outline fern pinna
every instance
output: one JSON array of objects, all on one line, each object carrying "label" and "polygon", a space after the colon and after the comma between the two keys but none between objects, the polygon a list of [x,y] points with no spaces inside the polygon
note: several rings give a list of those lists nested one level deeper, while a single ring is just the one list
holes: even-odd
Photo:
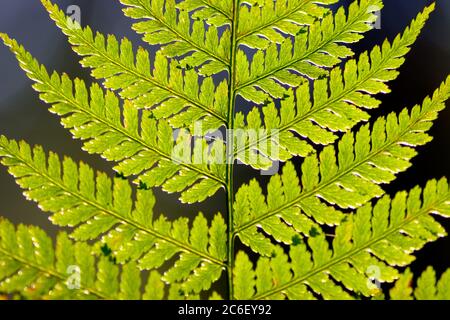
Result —
[{"label": "fern pinna", "polygon": [[[113,178],[86,165],[2,136],[0,140],[0,157],[29,200],[36,202],[43,211],[50,213],[50,220],[70,233],[60,233],[55,242],[38,227],[14,226],[5,219],[0,220],[0,292],[29,299],[350,299],[354,298],[449,299],[450,277],[447,271],[438,282],[431,267],[418,280],[416,289],[411,288],[412,272],[405,268],[414,260],[414,252],[447,233],[434,216],[450,217],[450,186],[445,178],[390,196],[382,188],[410,166],[417,148],[432,140],[427,132],[450,96],[450,76],[432,95],[413,108],[381,116],[370,122],[370,110],[380,107],[379,94],[390,92],[388,83],[398,77],[398,71],[435,6],[426,7],[399,36],[357,56],[349,47],[371,29],[383,4],[381,0],[354,0],[349,7],[339,7],[339,0],[259,0],[250,2],[237,0],[121,0],[125,14],[136,21],[132,27],[153,48],[154,58],[146,48],[135,49],[129,40],[98,34],[74,21],[49,0],[41,0],[44,6],[97,82],[89,86],[82,80],[47,70],[25,48],[5,34],[0,35],[32,82],[35,89],[76,139],[83,140],[84,150],[113,162],[117,176]],[[155,200],[152,189],[158,187],[169,193],[178,193],[181,204],[198,203],[225,191],[228,212],[169,220],[163,213],[153,214]],[[255,179],[234,189],[234,168],[239,163],[264,171],[281,162],[281,170],[264,187]],[[211,290],[213,283],[227,281],[227,290]],[[398,281],[388,292],[383,285]],[[249,107],[237,109],[244,100]]]}]

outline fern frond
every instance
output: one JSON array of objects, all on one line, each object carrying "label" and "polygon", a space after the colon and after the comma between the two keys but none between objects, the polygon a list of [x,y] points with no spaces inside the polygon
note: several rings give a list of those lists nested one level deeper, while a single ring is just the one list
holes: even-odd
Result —
[{"label": "fern frond", "polygon": [[[312,89],[309,83],[302,84],[295,92],[288,91],[286,96],[281,102],[279,111],[272,102],[260,110],[255,107],[245,118],[241,112],[236,115],[236,126],[245,130],[257,130],[262,133],[254,141],[248,140],[244,142],[235,150],[235,157],[243,163],[247,163],[258,169],[270,167],[273,160],[285,161],[297,155],[305,157],[314,150],[314,144],[327,145],[335,142],[337,131],[346,132],[359,122],[369,120],[369,114],[361,109],[371,109],[379,107],[380,101],[372,96],[381,93],[386,93],[390,92],[386,82],[396,79],[398,75],[397,69],[404,63],[404,57],[409,51],[411,45],[415,42],[430,14],[434,9],[434,4],[424,9],[404,32],[393,41],[392,45],[387,41],[380,47],[376,46],[370,53],[363,53],[358,60],[349,60],[342,69],[339,67],[332,70],[329,79],[316,80]],[[268,160],[266,147],[270,141],[279,154],[273,152]],[[248,162],[252,158],[259,157],[258,161]],[[260,120],[263,115],[264,123]],[[309,144],[306,139],[311,140]]]},{"label": "fern frond", "polygon": [[390,299],[395,300],[450,300],[450,269],[444,272],[438,282],[436,279],[436,273],[432,267],[428,267],[417,280],[416,288],[413,288],[413,275],[409,269],[404,272],[396,282],[394,287],[390,291]]},{"label": "fern frond", "polygon": [[330,68],[338,64],[343,59],[352,55],[352,51],[343,44],[355,42],[362,38],[361,33],[372,29],[369,25],[377,18],[372,12],[377,7],[381,7],[381,0],[362,0],[359,5],[356,1],[350,6],[348,16],[345,15],[345,11],[342,7],[336,14],[327,16],[310,27],[308,32],[302,33],[295,37],[294,44],[289,37],[280,46],[275,43],[270,45],[264,54],[261,50],[256,52],[252,58],[250,63],[244,51],[240,49],[237,53],[236,64],[236,92],[246,100],[259,104],[267,103],[271,98],[280,99],[285,96],[285,86],[296,87],[306,80],[298,74],[314,79],[329,74],[324,68]]},{"label": "fern frond", "polygon": [[[206,159],[204,164],[200,161],[195,161],[200,155],[200,148],[194,148],[191,156],[187,151],[184,159],[176,155],[174,150],[190,148],[191,137],[181,135],[175,142],[172,131],[168,123],[163,120],[158,122],[151,118],[151,114],[147,111],[143,111],[140,118],[138,109],[126,102],[122,112],[118,99],[115,94],[109,91],[104,92],[96,83],[88,91],[85,84],[82,80],[77,79],[73,82],[67,75],[59,76],[56,72],[50,77],[44,66],[40,65],[24,48],[4,34],[0,36],[16,56],[22,68],[32,80],[36,82],[34,89],[41,93],[42,100],[53,105],[50,111],[63,117],[62,122],[64,127],[70,129],[74,137],[85,141],[84,149],[90,153],[100,154],[108,160],[118,162],[118,165],[114,168],[117,172],[126,176],[138,176],[136,183],[144,184],[148,187],[160,186],[167,192],[181,192],[181,201],[186,202],[199,202],[214,194],[225,185],[225,167],[223,162],[208,164],[210,159]],[[205,141],[195,141],[205,150]],[[211,154],[205,155],[201,154],[202,157],[215,157]],[[216,140],[215,145],[223,144],[223,142]]]},{"label": "fern frond", "polygon": [[177,8],[190,12],[192,12],[192,19],[203,20],[210,25],[218,27],[230,25],[233,13],[233,0],[223,0],[219,1],[213,0],[184,0],[177,3]]},{"label": "fern frond", "polygon": [[265,49],[271,43],[282,43],[286,38],[284,35],[296,36],[303,30],[305,26],[309,26],[319,19],[323,19],[331,11],[324,6],[338,2],[338,0],[329,0],[321,1],[319,6],[316,2],[309,0],[279,1],[262,0],[251,3],[247,2],[240,6],[239,15],[239,22],[237,36],[238,42],[251,48]]},{"label": "fern frond", "polygon": [[161,45],[164,49],[164,54],[168,57],[182,57],[179,61],[183,67],[199,67],[199,73],[207,76],[219,73],[222,71],[227,70],[230,63],[230,38],[229,29],[226,29],[219,38],[220,31],[218,27],[211,25],[206,29],[203,20],[196,20],[191,24],[190,14],[187,10],[182,10],[177,13],[176,4],[175,0],[120,0],[121,3],[127,6],[124,10],[125,15],[134,19],[144,20],[133,24],[133,29],[140,34],[144,34],[144,40],[152,45]]},{"label": "fern frond", "polygon": [[[430,214],[450,217],[450,195],[449,184],[445,179],[428,181],[424,191],[417,187],[408,192],[400,192],[391,201],[387,195],[379,200],[374,207],[369,204],[357,210],[356,215],[349,215],[336,229],[331,249],[324,233],[319,229],[304,242],[291,246],[289,257],[279,248],[273,254],[274,258],[259,258],[255,272],[246,254],[241,253],[237,256],[235,274],[236,299],[281,299],[286,297],[292,299],[308,299],[318,295],[326,299],[339,299],[352,298],[349,292],[366,296],[376,295],[380,293],[378,287],[370,281],[391,282],[398,278],[397,266],[401,267],[410,264],[414,259],[413,252],[420,249],[427,243],[447,234],[444,229]],[[248,284],[247,288],[240,290],[243,280]]]},{"label": "fern frond", "polygon": [[[57,300],[66,299],[117,299],[136,300],[141,299],[141,288],[142,282],[140,272],[135,263],[131,262],[124,265],[120,268],[106,257],[98,257],[93,247],[81,242],[72,243],[65,233],[60,233],[57,238],[55,248],[51,238],[39,228],[20,225],[16,227],[6,219],[0,218],[0,291],[9,294],[19,293],[27,299],[53,299]],[[161,299],[164,294],[165,286],[157,272],[153,271],[150,276],[143,299]]]},{"label": "fern frond", "polygon": [[222,272],[226,255],[226,225],[221,215],[217,214],[209,228],[207,221],[201,213],[194,219],[192,228],[189,228],[189,220],[183,217],[171,223],[162,215],[157,219],[153,217],[153,208],[155,201],[152,191],[141,189],[137,191],[137,199],[133,204],[132,191],[128,181],[118,178],[112,181],[104,174],[100,172],[95,178],[93,169],[82,163],[78,166],[73,160],[66,158],[63,162],[52,152],[47,158],[41,147],[36,147],[32,150],[25,142],[18,143],[0,137],[0,155],[3,165],[7,166],[19,185],[24,189],[27,198],[38,203],[42,210],[53,213],[50,220],[56,225],[74,228],[72,238],[82,241],[100,238],[113,250],[118,262],[137,261],[139,268],[148,270],[160,267],[166,261],[179,254],[179,258],[165,276],[168,282],[186,280],[185,288],[195,291],[208,289],[211,283],[219,278]]},{"label": "fern frond", "polygon": [[89,26],[83,29],[75,22],[67,18],[64,12],[47,0],[41,0],[57,25],[68,37],[75,52],[84,57],[81,61],[82,66],[92,68],[92,76],[97,79],[104,79],[104,85],[108,88],[114,90],[120,90],[120,95],[123,99],[132,100],[135,107],[142,108],[151,108],[154,116],[159,119],[168,119],[171,125],[176,128],[182,128],[191,126],[197,121],[202,121],[202,125],[205,131],[211,130],[213,131],[225,124],[227,118],[228,88],[226,79],[215,88],[212,78],[207,78],[199,85],[200,78],[195,70],[182,71],[178,62],[168,59],[160,50],[156,55],[152,71],[151,68],[149,54],[145,49],[139,48],[135,56],[131,42],[125,38],[120,42],[112,35],[106,37],[98,32],[95,36]]},{"label": "fern frond", "polygon": [[[396,79],[409,51],[435,7],[434,3],[421,11],[401,35],[355,57],[350,45],[361,40],[372,27],[383,0],[352,0],[348,6],[338,6],[338,0],[115,0],[133,21],[131,26],[155,52],[135,47],[128,39],[99,33],[67,16],[52,0],[40,0],[54,22],[68,38],[83,67],[90,69],[95,84],[88,86],[85,81],[55,72],[51,73],[15,40],[0,32],[0,39],[10,48],[41,98],[75,138],[82,141],[84,150],[114,163],[115,179],[75,160],[0,135],[0,160],[28,198],[49,214],[52,223],[70,232],[57,235],[56,244],[41,228],[17,226],[0,217],[0,296],[20,295],[24,299],[321,299],[384,299],[391,282],[390,299],[450,299],[450,270],[438,280],[431,266],[416,281],[408,267],[414,260],[416,251],[446,235],[441,219],[450,217],[450,184],[445,178],[389,196],[383,188],[411,166],[418,148],[433,140],[428,131],[450,97],[450,76],[422,104],[369,121],[371,110],[381,106],[377,95],[391,92],[387,82]],[[179,194],[180,203],[202,202],[225,189],[227,219],[219,212],[209,219],[201,212],[191,216],[170,218],[154,212],[156,200],[152,188]],[[258,170],[272,169],[275,162],[283,162],[281,172],[272,176],[265,187],[254,179],[235,190],[236,161]],[[226,276],[228,290],[214,291],[221,277]],[[300,156],[300,173],[291,158]],[[242,102],[252,108],[241,112]]]},{"label": "fern frond", "polygon": [[302,173],[301,186],[292,163],[286,164],[281,175],[273,176],[267,187],[269,195],[265,198],[259,185],[255,180],[241,188],[236,195],[235,210],[235,231],[242,241],[255,251],[270,256],[272,246],[266,247],[271,241],[258,232],[258,227],[278,241],[291,245],[297,231],[308,235],[315,226],[311,223],[302,222],[308,217],[321,224],[337,225],[344,216],[332,207],[327,207],[324,202],[343,208],[358,208],[375,197],[379,197],[384,193],[379,185],[393,181],[398,173],[410,167],[410,161],[416,154],[414,147],[424,145],[432,139],[426,132],[432,127],[432,121],[436,119],[438,112],[445,108],[444,102],[450,97],[450,76],[433,95],[431,99],[427,97],[421,106],[415,106],[409,114],[406,108],[398,116],[392,113],[387,118],[381,117],[375,122],[370,132],[368,124],[364,126],[355,134],[349,132],[339,141],[337,153],[332,145],[327,147],[319,154],[307,157],[302,165]]}]

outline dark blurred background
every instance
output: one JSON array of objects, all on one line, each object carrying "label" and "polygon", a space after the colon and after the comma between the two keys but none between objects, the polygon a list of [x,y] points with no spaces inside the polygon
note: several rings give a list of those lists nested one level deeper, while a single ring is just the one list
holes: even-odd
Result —
[{"label": "dark blurred background", "polygon": [[[32,144],[39,144],[50,150],[82,160],[99,169],[112,174],[111,166],[97,156],[89,156],[81,150],[81,143],[72,139],[69,133],[60,126],[58,118],[47,111],[47,107],[30,86],[31,82],[18,66],[15,58],[6,47],[0,45],[0,133],[16,139],[23,139]],[[424,97],[434,91],[450,72],[450,1],[438,0],[436,10],[410,53],[398,79],[390,84],[393,93],[382,97],[382,108],[376,114],[385,114],[421,103]],[[88,80],[90,72],[80,67],[77,55],[72,52],[65,37],[49,18],[39,0],[2,0],[2,9],[0,13],[0,32],[4,32],[16,39],[42,63],[50,69]],[[389,193],[419,185],[423,186],[428,179],[450,176],[450,108],[440,114],[431,133],[435,138],[433,142],[419,150],[420,155],[413,160],[414,166],[386,188]],[[81,10],[81,23],[101,32],[127,37],[139,45],[146,46],[131,29],[131,21],[122,15],[119,0],[54,0],[64,9],[71,5],[78,5]],[[404,29],[422,8],[432,2],[424,0],[385,0],[385,7],[381,14],[381,29],[369,32],[368,38],[357,45],[356,52],[360,52],[382,42],[386,37],[391,40]],[[25,201],[20,190],[4,168],[0,166],[0,215],[5,216],[17,223],[38,224],[53,234],[56,229],[49,222],[46,214],[41,212],[34,203]],[[225,212],[225,195],[221,193],[201,205],[185,206],[178,204],[177,195],[168,195],[156,190],[157,204],[156,212],[171,215],[192,215],[200,210],[206,213]],[[426,265],[432,265],[440,272],[450,266],[450,236],[428,245],[418,253],[417,261],[413,265],[413,270],[423,270]],[[255,172],[239,166],[236,172],[236,186],[251,179]],[[447,228],[450,232],[450,223],[444,222]]]}]

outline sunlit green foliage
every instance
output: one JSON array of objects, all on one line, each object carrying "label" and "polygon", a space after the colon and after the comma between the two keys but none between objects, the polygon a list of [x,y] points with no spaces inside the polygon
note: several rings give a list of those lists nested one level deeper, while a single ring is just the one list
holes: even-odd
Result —
[{"label": "sunlit green foliage", "polygon": [[[395,283],[386,299],[450,299],[448,271],[438,281],[431,267],[416,281],[408,267],[415,258],[413,253],[447,233],[435,216],[450,217],[450,188],[445,178],[390,196],[382,188],[408,169],[419,148],[433,140],[428,133],[450,95],[450,77],[419,105],[370,120],[371,110],[381,106],[380,94],[386,94],[435,6],[426,7],[399,36],[356,56],[350,47],[370,31],[383,5],[381,0],[354,0],[349,7],[341,6],[338,0],[254,0],[116,0],[124,6],[124,14],[134,20],[132,27],[151,48],[136,47],[127,39],[103,35],[71,19],[51,0],[41,0],[51,19],[60,28],[96,82],[91,85],[62,73],[50,72],[15,40],[2,33],[0,39],[11,49],[39,95],[75,138],[81,140],[85,151],[111,161],[117,176],[111,177],[84,164],[0,135],[0,160],[24,191],[24,195],[49,214],[52,223],[65,229],[54,241],[37,227],[13,226],[7,219],[0,220],[0,292],[28,299],[335,299],[383,298],[383,285]],[[155,211],[154,187],[179,195],[180,204],[199,203],[225,193],[227,213],[169,216]],[[240,186],[234,186],[234,168],[238,162],[256,169],[269,169],[278,161],[282,169],[265,186],[254,179]],[[211,289],[220,280],[229,286],[219,294]],[[238,111],[238,103],[244,101],[248,108]]]}]

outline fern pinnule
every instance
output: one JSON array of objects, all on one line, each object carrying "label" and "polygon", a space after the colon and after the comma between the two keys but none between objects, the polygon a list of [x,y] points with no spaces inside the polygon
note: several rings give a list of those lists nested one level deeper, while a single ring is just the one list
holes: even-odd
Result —
[{"label": "fern pinnule", "polygon": [[[175,150],[189,148],[190,136],[180,134],[178,141],[173,141],[173,131],[165,120],[157,121],[151,117],[151,112],[143,111],[141,117],[136,107],[127,101],[122,108],[119,98],[112,92],[104,90],[94,83],[88,91],[84,82],[79,79],[71,80],[65,73],[61,76],[56,73],[49,75],[45,67],[41,65],[18,43],[4,34],[0,36],[16,56],[22,69],[27,72],[28,77],[35,82],[34,89],[39,92],[42,100],[52,105],[50,111],[62,117],[62,125],[71,131],[73,136],[84,141],[84,150],[90,153],[100,154],[107,160],[116,162],[115,171],[126,176],[135,176],[137,185],[142,184],[149,188],[159,186],[168,192],[180,192],[182,202],[200,202],[213,195],[225,185],[225,168],[221,161],[212,162],[211,165],[201,163],[197,159],[206,155],[200,153],[199,148],[194,148],[192,154],[185,152],[187,157],[177,159]],[[220,141],[214,141],[212,149],[222,149]],[[203,149],[205,142],[197,139],[196,143]],[[215,156],[210,153],[206,156],[216,160]]]}]

